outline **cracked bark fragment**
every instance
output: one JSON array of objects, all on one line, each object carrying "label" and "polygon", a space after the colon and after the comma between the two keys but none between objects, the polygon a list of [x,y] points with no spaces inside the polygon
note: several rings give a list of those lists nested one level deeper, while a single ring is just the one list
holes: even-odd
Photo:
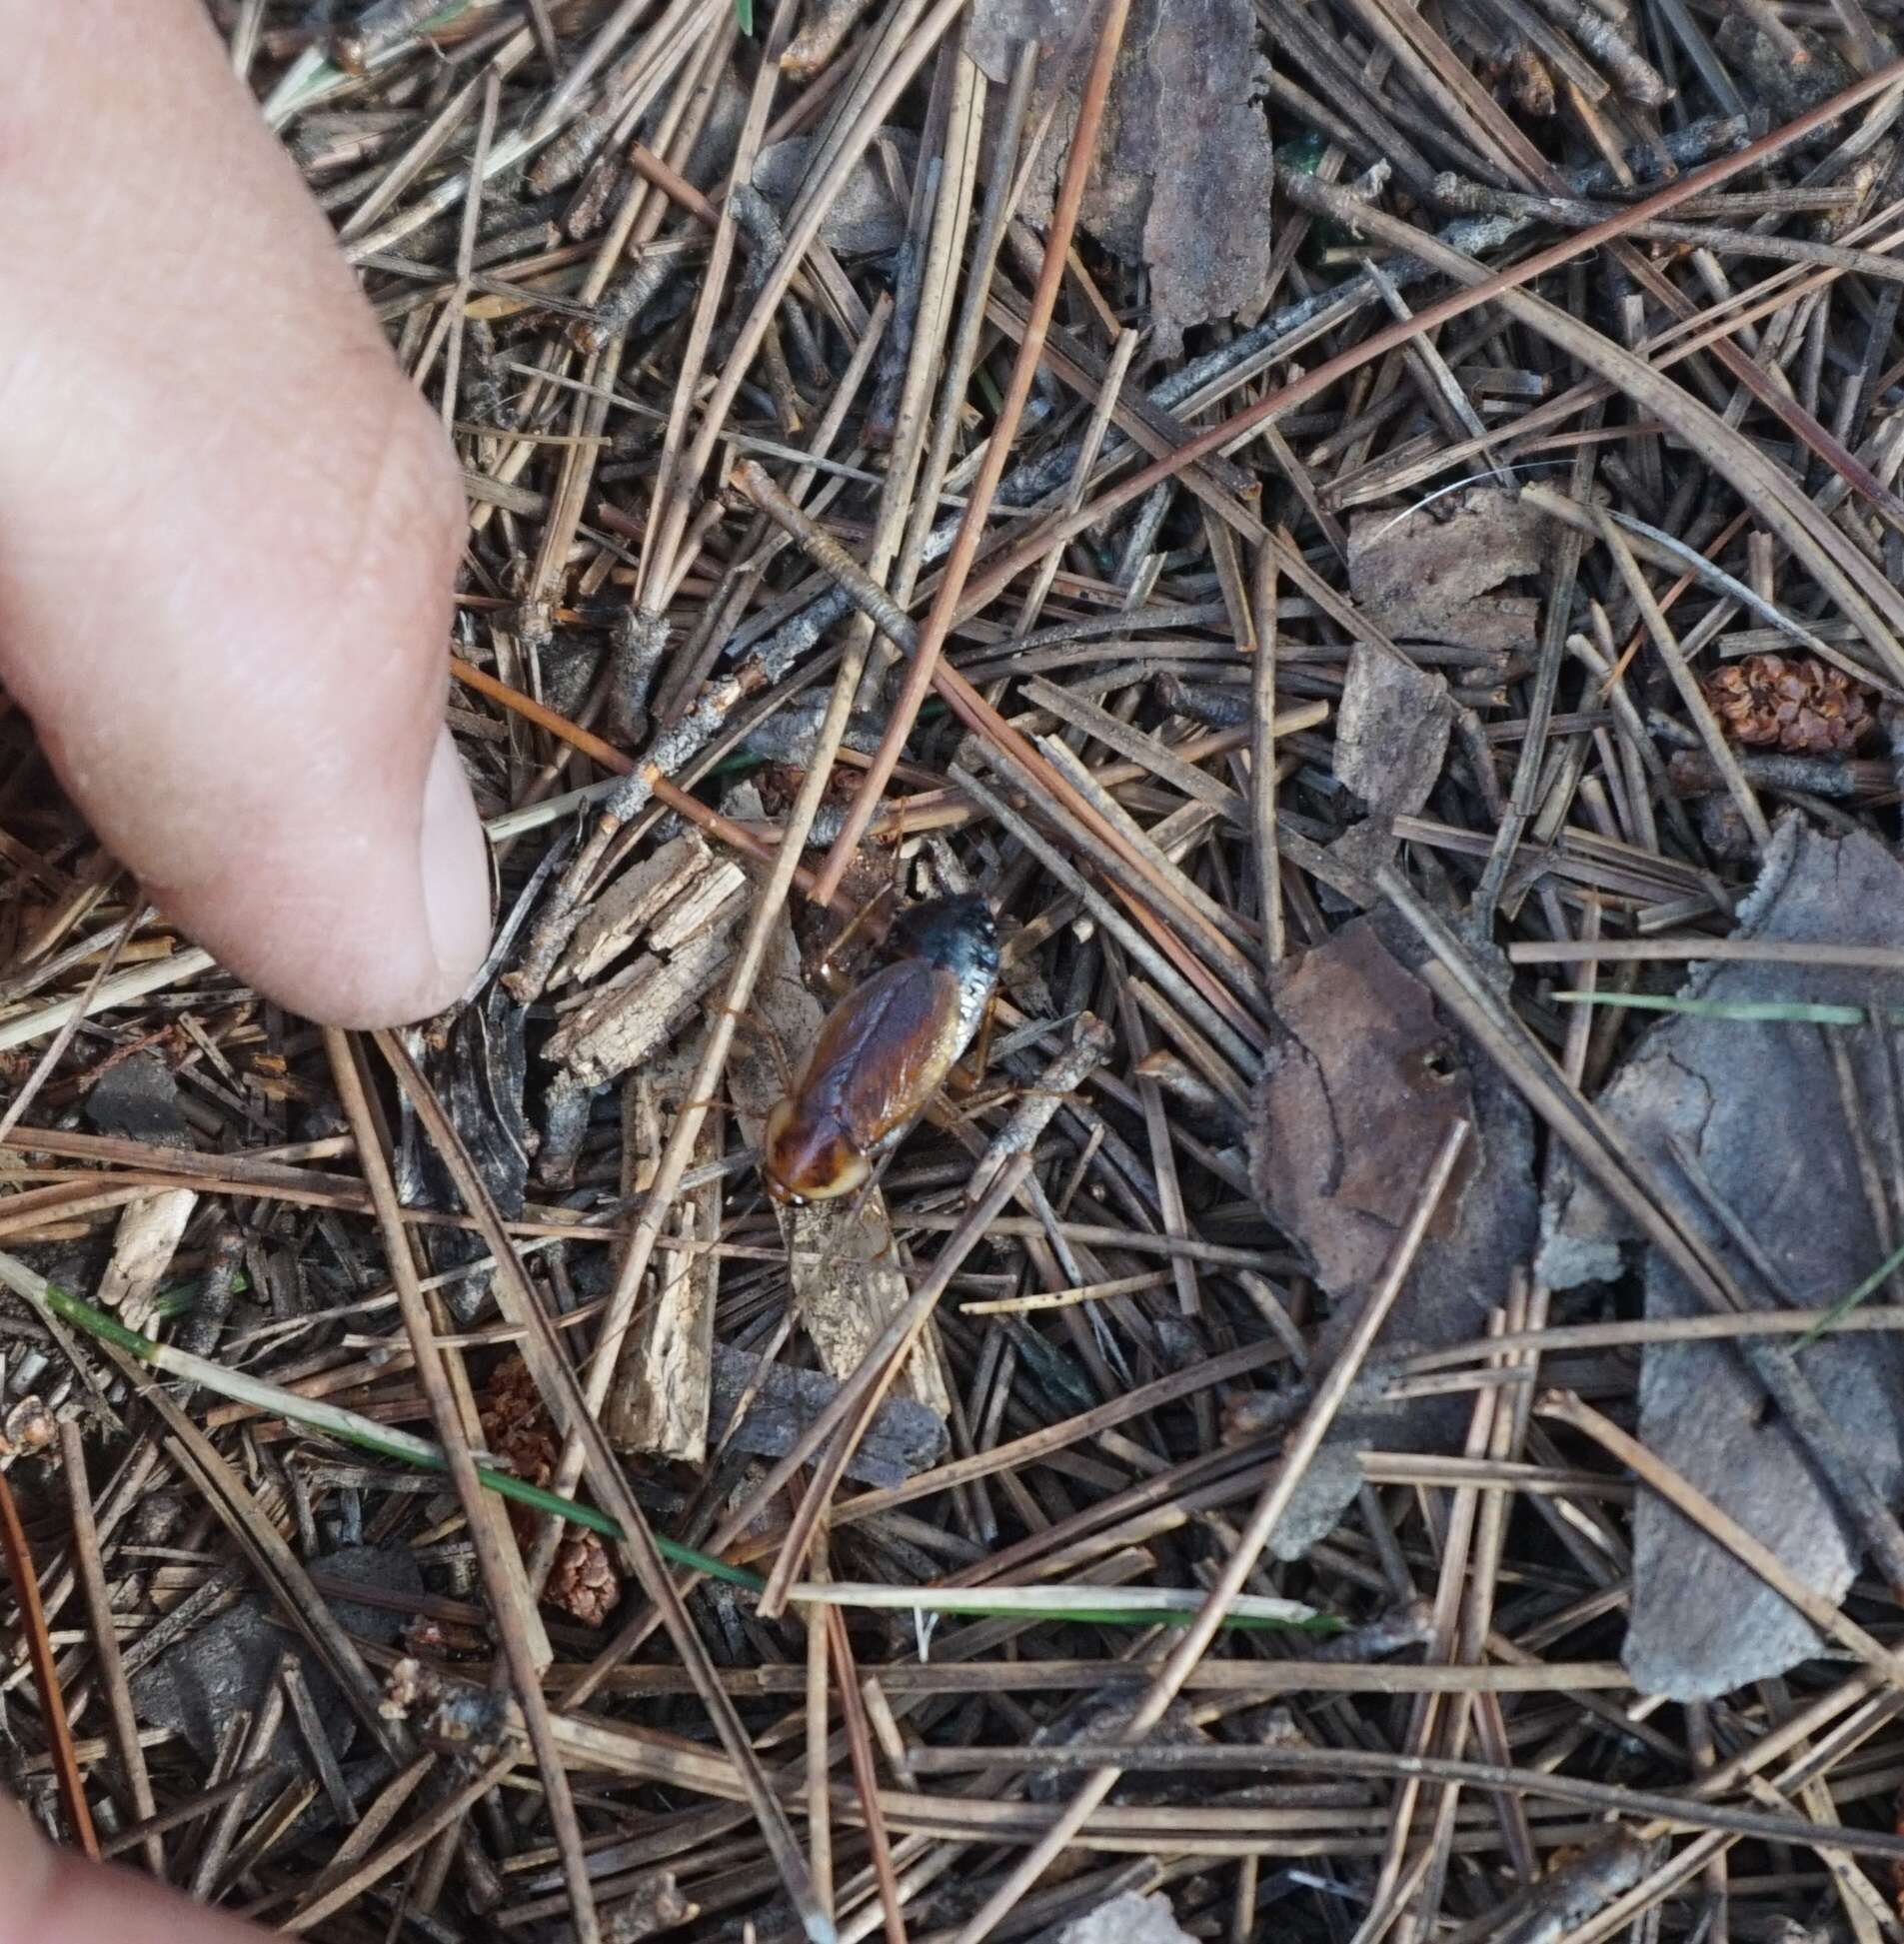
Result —
[{"label": "cracked bark fragment", "polygon": [[619,1076],[672,1038],[722,974],[732,955],[731,927],[739,912],[731,912],[667,960],[645,952],[627,978],[568,1015],[549,1038],[544,1055],[562,1066],[578,1085],[598,1086]]},{"label": "cracked bark fragment", "polygon": [[1496,593],[1507,579],[1540,574],[1545,568],[1542,518],[1515,495],[1496,488],[1476,487],[1415,509],[1399,518],[1388,512],[1366,514],[1350,521],[1348,564],[1351,592],[1358,607],[1393,639],[1447,643],[1502,652],[1531,651],[1537,646],[1538,604],[1536,598]]},{"label": "cracked bark fragment", "polygon": [[[621,1349],[603,1417],[613,1444],[622,1453],[645,1453],[698,1464],[706,1461],[715,1309],[721,1275],[718,1257],[664,1244],[657,1250],[653,1284]],[[623,1193],[628,1198],[648,1191],[665,1146],[669,1124],[683,1107],[706,1046],[705,1025],[657,1060],[628,1076],[624,1097]],[[670,1222],[670,1239],[685,1242],[719,1237],[725,1184],[718,1176],[681,1196]],[[698,1168],[719,1159],[724,1139],[725,1117],[717,1112],[706,1115],[689,1165]]]},{"label": "cracked bark fragment", "polygon": [[1367,877],[1394,858],[1399,843],[1392,835],[1392,819],[1420,811],[1442,773],[1455,714],[1443,679],[1397,661],[1393,656],[1358,642],[1351,650],[1336,727],[1333,766],[1337,779],[1366,805],[1370,816],[1344,833],[1329,850],[1354,870]]},{"label": "cracked bark fragment", "polygon": [[690,832],[666,844],[627,870],[599,897],[578,926],[568,952],[550,982],[554,985],[593,980],[606,971],[661,914],[711,866],[711,852],[699,832]]},{"label": "cracked bark fragment", "polygon": [[[1259,101],[1265,82],[1249,0],[1135,0],[1080,218],[1084,228],[1107,249],[1150,270],[1154,352],[1166,360],[1176,358],[1184,329],[1246,310],[1261,302],[1270,260],[1273,165],[1268,130]],[[1006,83],[1020,42],[1036,38],[1042,51],[1033,117],[1055,107],[1054,122],[1018,215],[1035,226],[1046,222],[1074,126],[1091,37],[1078,35],[1076,0],[978,0],[970,16],[969,52],[995,85]]]},{"label": "cracked bark fragment", "polygon": [[[1865,1194],[1824,1031],[1812,1025],[1673,1016],[1649,1031],[1601,1097],[1602,1108],[1636,1151],[1674,1179],[1673,1140],[1690,1150],[1785,1283],[1782,1300],[1825,1307],[1865,1277],[1887,1251]],[[1857,1566],[1859,1543],[1790,1433],[1734,1353],[1719,1346],[1676,1344],[1645,1349],[1639,1391],[1641,1440],[1774,1550],[1796,1576],[1831,1600],[1845,1593]],[[1782,1672],[1820,1649],[1812,1627],[1750,1572],[1651,1494],[1641,1494],[1634,1513],[1633,1603],[1623,1659],[1639,1687],[1677,1699],[1706,1698]],[[1754,892],[1740,908],[1737,938],[1904,947],[1904,869],[1871,837],[1824,838],[1790,817],[1779,824]],[[1893,1501],[1904,1478],[1904,1351],[1885,1337],[1863,1337],[1810,1345],[1798,1362],[1880,1496]],[[1556,1288],[1619,1275],[1632,1234],[1610,1204],[1562,1157],[1550,1174],[1544,1209],[1540,1275]],[[1696,967],[1681,990],[1697,998],[1868,1003],[1878,996],[1868,972],[1801,966],[1740,963]],[[1844,1035],[1872,1141],[1885,1138],[1886,1049],[1868,1033]],[[1648,1316],[1702,1313],[1682,1279],[1649,1250],[1644,1265]],[[1751,1294],[1764,1292],[1754,1270],[1696,1198],[1687,1199],[1701,1232]]]}]

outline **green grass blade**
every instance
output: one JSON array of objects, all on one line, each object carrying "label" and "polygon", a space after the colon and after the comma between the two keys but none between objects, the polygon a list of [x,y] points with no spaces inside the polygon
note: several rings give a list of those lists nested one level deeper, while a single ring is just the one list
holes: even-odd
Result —
[{"label": "green grass blade", "polygon": [[[1871,1022],[1874,1009],[1855,1005],[1794,1000],[1714,1000],[1650,994],[1568,990],[1553,994],[1559,1001],[1679,1014],[1738,1022],[1768,1022],[1855,1026]],[[1899,1023],[1900,1015],[1893,1009],[1883,1008],[1878,1015],[1887,1023]]]},{"label": "green grass blade", "polygon": [[1904,1247],[1900,1247],[1884,1259],[1869,1275],[1835,1303],[1812,1327],[1799,1337],[1793,1346],[1793,1354],[1809,1345],[1847,1314],[1873,1295],[1891,1275],[1904,1265]]},{"label": "green grass blade", "polygon": [[[1669,996],[1569,990],[1554,994],[1563,1001],[1685,1014],[1724,1020],[1854,1026],[1875,1023],[1904,1024],[1904,1012],[1897,1008],[1788,1000],[1743,1001],[1709,1000]],[[1904,1247],[1891,1253],[1865,1278],[1830,1307],[1793,1345],[1794,1354],[1810,1345],[1873,1294],[1904,1264]]]},{"label": "green grass blade", "polygon": [[155,1363],[161,1348],[159,1344],[121,1322],[115,1317],[48,1281],[43,1287],[43,1295],[49,1307],[67,1321],[144,1362]]}]

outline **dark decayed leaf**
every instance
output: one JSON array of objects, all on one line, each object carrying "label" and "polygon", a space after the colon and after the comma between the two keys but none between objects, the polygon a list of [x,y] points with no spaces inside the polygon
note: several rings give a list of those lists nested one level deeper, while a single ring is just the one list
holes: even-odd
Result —
[{"label": "dark decayed leaf", "polygon": [[[749,1397],[746,1413],[731,1438],[732,1448],[763,1457],[782,1457],[838,1391],[838,1381],[821,1371],[798,1369],[779,1363],[764,1366],[761,1357],[717,1344],[714,1355],[709,1443],[717,1445],[728,1438],[737,1405]],[[948,1429],[941,1416],[908,1397],[895,1397],[881,1406],[847,1466],[847,1475],[880,1489],[895,1486],[944,1457],[948,1442]]]},{"label": "dark decayed leaf", "polygon": [[[143,1721],[178,1732],[208,1764],[214,1759],[225,1731],[238,1711],[256,1709],[287,1652],[296,1657],[318,1711],[346,1750],[356,1724],[338,1688],[304,1638],[277,1617],[269,1601],[250,1595],[171,1646],[130,1683],[134,1705]],[[346,1547],[310,1563],[325,1574],[390,1593],[421,1596],[424,1589],[420,1569],[407,1547]],[[405,1613],[349,1600],[331,1602],[339,1622],[355,1636],[383,1645],[395,1644],[405,1623]],[[288,1718],[272,1747],[273,1758],[294,1759],[298,1747],[296,1724]]]},{"label": "dark decayed leaf", "polygon": [[[1273,1001],[1281,1031],[1256,1090],[1250,1134],[1252,1180],[1267,1212],[1308,1254],[1334,1309],[1317,1343],[1313,1367],[1324,1369],[1369,1291],[1377,1284],[1437,1149],[1456,1117],[1470,1121],[1473,1132],[1458,1170],[1377,1348],[1430,1347],[1478,1335],[1535,1243],[1536,1215],[1530,1119],[1526,1107],[1440,1016],[1423,986],[1387,943],[1384,923],[1363,919],[1346,926],[1277,984]],[[1357,1488],[1356,1448],[1444,1448],[1457,1442],[1467,1403],[1431,1398],[1402,1405],[1357,1404],[1344,1411],[1271,1543],[1280,1556],[1293,1558],[1324,1534]]]}]

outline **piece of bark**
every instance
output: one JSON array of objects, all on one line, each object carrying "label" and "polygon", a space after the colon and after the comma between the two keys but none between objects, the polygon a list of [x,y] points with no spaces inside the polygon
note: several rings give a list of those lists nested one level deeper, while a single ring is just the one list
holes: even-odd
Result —
[{"label": "piece of bark", "polygon": [[[105,1308],[119,1310],[130,1327],[144,1329],[150,1321],[154,1298],[168,1276],[173,1258],[197,1204],[197,1192],[189,1189],[163,1189],[127,1202],[118,1219],[111,1256],[93,1298]],[[85,1113],[99,1131],[187,1152],[193,1143],[180,1105],[176,1078],[159,1056],[141,1052],[111,1068],[87,1094]]]},{"label": "piece of bark", "polygon": [[[1531,1118],[1525,1105],[1442,1017],[1410,968],[1420,949],[1387,920],[1365,919],[1347,925],[1276,983],[1273,1003],[1279,1029],[1251,1103],[1251,1179],[1267,1213],[1305,1251],[1334,1306],[1315,1347],[1312,1369],[1325,1370],[1385,1267],[1435,1153],[1455,1118],[1466,1119],[1472,1130],[1454,1179],[1438,1204],[1405,1289],[1376,1343],[1378,1357],[1481,1335],[1489,1308],[1505,1300],[1513,1272],[1530,1261],[1537,1237]],[[1356,1449],[1420,1450],[1457,1446],[1468,1403],[1434,1398],[1384,1405],[1359,1384],[1270,1541],[1278,1557],[1295,1558],[1326,1533],[1360,1484]]]},{"label": "piece of bark", "polygon": [[[1259,101],[1267,79],[1250,0],[1134,0],[1080,217],[1083,228],[1110,252],[1150,270],[1150,323],[1156,356],[1175,358],[1185,329],[1247,309],[1261,300],[1271,260],[1273,161],[1267,124]],[[1094,35],[1079,33],[1075,0],[974,0],[967,29],[970,55],[996,85],[1007,81],[1020,43],[1035,38],[1041,50],[1033,117],[1055,108],[1053,123],[1018,215],[1033,226],[1048,220],[1058,176],[1069,150]]]},{"label": "piece of bark", "polygon": [[[1870,1210],[1825,1036],[1815,1025],[1674,1016],[1650,1030],[1601,1096],[1600,1105],[1631,1148],[1671,1180],[1680,1178],[1672,1143],[1680,1140],[1780,1274],[1790,1302],[1826,1307],[1865,1278],[1890,1249]],[[1861,1545],[1780,1418],[1763,1408],[1763,1392],[1731,1351],[1717,1345],[1648,1345],[1641,1364],[1639,1437],[1778,1555],[1794,1576],[1832,1601],[1852,1582]],[[1679,1700],[1710,1697],[1783,1672],[1822,1647],[1811,1626],[1758,1578],[1654,1495],[1641,1492],[1633,1516],[1633,1598],[1623,1658],[1638,1687]],[[1779,823],[1753,893],[1738,909],[1737,938],[1904,948],[1904,868],[1870,836],[1822,837],[1791,816]],[[1801,1368],[1881,1497],[1893,1502],[1904,1479],[1904,1350],[1884,1336],[1820,1340],[1801,1352]],[[1620,1275],[1635,1231],[1564,1155],[1550,1171],[1539,1274],[1555,1288]],[[1739,963],[1696,966],[1682,990],[1696,999],[1869,1003],[1880,995],[1870,972],[1785,964]],[[1874,1036],[1854,1031],[1841,1040],[1857,1082],[1864,1136],[1882,1153],[1887,1141],[1885,1049]],[[1644,1264],[1648,1316],[1700,1315],[1704,1308],[1673,1269],[1649,1248]],[[1698,1196],[1686,1194],[1685,1213],[1751,1294],[1763,1290],[1754,1270]]]},{"label": "piece of bark", "polygon": [[639,938],[646,927],[707,870],[711,860],[706,840],[695,831],[662,845],[654,854],[631,867],[597,898],[580,924],[551,984],[586,982],[601,973]]},{"label": "piece of bark", "polygon": [[1530,651],[1537,645],[1538,603],[1534,598],[1495,593],[1504,580],[1544,572],[1542,517],[1513,494],[1497,488],[1473,487],[1402,515],[1378,512],[1356,516],[1350,522],[1348,562],[1350,589],[1356,605],[1392,638],[1454,644],[1503,652]]},{"label": "piece of bark", "polygon": [[1421,808],[1441,775],[1454,715],[1444,679],[1399,662],[1392,656],[1359,643],[1352,647],[1336,722],[1333,763],[1335,777],[1374,811],[1395,815],[1411,815]]},{"label": "piece of bark", "polygon": [[105,1308],[119,1310],[129,1327],[143,1330],[150,1320],[156,1295],[167,1279],[173,1258],[197,1204],[197,1193],[189,1189],[160,1190],[128,1203],[120,1215],[110,1260],[98,1284],[94,1299]]},{"label": "piece of bark", "polygon": [[589,1088],[613,1080],[671,1040],[725,971],[732,954],[731,925],[707,930],[670,959],[644,953],[627,978],[566,1017],[546,1042],[545,1056],[561,1066],[574,1084]]},{"label": "piece of bark", "polygon": [[[701,1464],[707,1457],[714,1319],[721,1267],[717,1255],[672,1248],[665,1239],[656,1252],[652,1291],[647,1294],[622,1349],[607,1401],[604,1423],[616,1449]],[[672,1122],[692,1085],[706,1042],[705,1028],[688,1036],[664,1059],[629,1075],[624,1094],[624,1196],[644,1192],[652,1182]],[[679,1241],[719,1236],[724,1188],[718,1176],[678,1196],[670,1234]],[[689,1166],[698,1168],[720,1158],[725,1118],[719,1111],[706,1114]]]},{"label": "piece of bark", "polygon": [[[910,1298],[910,1285],[898,1261],[884,1194],[876,1187],[841,1199],[778,1209],[800,1319],[830,1372],[843,1378],[856,1369],[889,1320]],[[770,944],[752,1007],[762,1030],[741,1040],[729,1065],[729,1083],[745,1141],[759,1147],[768,1113],[784,1094],[789,1083],[775,1052],[775,1041],[790,1073],[800,1072],[828,1009],[804,983],[800,952],[791,921],[784,916]],[[934,1326],[929,1322],[900,1377],[900,1388],[943,1418],[951,1418],[952,1404],[940,1363]],[[744,808],[732,813],[744,817],[761,814]]]},{"label": "piece of bark", "polygon": [[729,927],[739,918],[746,891],[746,876],[738,865],[727,859],[711,866],[659,914],[649,931],[648,948],[665,956],[679,951],[707,929]]},{"label": "piece of bark", "polygon": [[[715,1444],[728,1439],[735,1450],[771,1459],[783,1456],[838,1392],[839,1380],[828,1373],[763,1362],[759,1356],[726,1346],[715,1347],[710,1435]],[[946,1418],[914,1399],[894,1395],[881,1406],[845,1468],[849,1477],[879,1489],[892,1488],[941,1461],[950,1445]],[[730,1437],[735,1411],[743,1398],[749,1399],[746,1413]]]},{"label": "piece of bark", "polygon": [[1352,648],[1337,718],[1333,763],[1335,777],[1366,804],[1370,815],[1329,846],[1332,855],[1369,879],[1393,860],[1400,843],[1392,834],[1392,819],[1420,811],[1440,777],[1454,720],[1445,680],[1397,660],[1394,656],[1357,642]]}]

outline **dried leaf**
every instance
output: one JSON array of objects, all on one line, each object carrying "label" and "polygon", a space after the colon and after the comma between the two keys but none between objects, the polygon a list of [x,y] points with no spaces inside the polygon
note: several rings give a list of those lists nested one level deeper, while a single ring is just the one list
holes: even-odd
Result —
[{"label": "dried leaf", "polygon": [[[1473,1129],[1460,1170],[1444,1195],[1380,1345],[1427,1347],[1480,1335],[1488,1308],[1504,1300],[1511,1274],[1531,1256],[1537,1231],[1529,1112],[1440,1016],[1424,987],[1387,942],[1381,920],[1362,920],[1346,926],[1277,984],[1273,1004],[1283,1034],[1271,1050],[1254,1098],[1250,1134],[1252,1180],[1267,1212],[1308,1254],[1336,1307],[1321,1334],[1314,1361],[1324,1368],[1383,1269],[1434,1155],[1455,1118],[1467,1119]],[[1428,1398],[1401,1407],[1351,1404],[1271,1543],[1281,1557],[1296,1557],[1327,1530],[1360,1481],[1355,1448],[1425,1449],[1457,1437],[1466,1406]]]},{"label": "dried leaf", "polygon": [[[1719,1193],[1778,1268],[1792,1303],[1826,1306],[1865,1277],[1887,1251],[1871,1215],[1825,1040],[1818,1027],[1675,1015],[1648,1033],[1602,1096],[1601,1106],[1635,1149],[1672,1177],[1674,1136],[1691,1148]],[[1763,1410],[1763,1391],[1727,1349],[1692,1344],[1648,1346],[1641,1369],[1639,1435],[1646,1444],[1776,1552],[1795,1576],[1836,1600],[1853,1580],[1860,1546],[1782,1421]],[[1641,1494],[1634,1512],[1633,1603],[1623,1660],[1645,1692],[1701,1699],[1779,1673],[1820,1650],[1814,1630],[1759,1579],[1651,1494]],[[1763,940],[1904,947],[1904,868],[1869,836],[1821,837],[1794,818],[1781,822],[1734,936]],[[1881,1496],[1893,1501],[1904,1478],[1904,1352],[1887,1337],[1861,1337],[1807,1347],[1800,1365]],[[1564,1160],[1549,1183],[1540,1274],[1555,1287],[1619,1275],[1630,1230],[1611,1205]],[[1696,968],[1683,991],[1703,999],[1868,1002],[1870,974],[1826,968],[1740,963]],[[1856,1032],[1845,1039],[1872,1140],[1882,1138],[1889,1084],[1882,1044]],[[1645,1266],[1647,1314],[1672,1317],[1702,1312],[1680,1275],[1649,1250]],[[1694,1200],[1700,1231],[1750,1290],[1759,1286],[1751,1267]]]}]

